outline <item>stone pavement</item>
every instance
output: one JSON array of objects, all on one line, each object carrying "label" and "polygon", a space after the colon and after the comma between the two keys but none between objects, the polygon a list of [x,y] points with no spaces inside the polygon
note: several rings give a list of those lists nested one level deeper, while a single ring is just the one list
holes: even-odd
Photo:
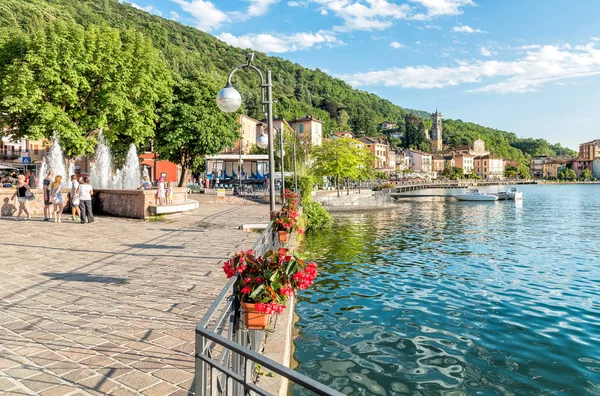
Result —
[{"label": "stone pavement", "polygon": [[246,233],[237,229],[241,224],[267,222],[268,205],[203,205],[196,211],[169,220],[149,222],[112,218],[98,218],[95,223],[83,225],[73,222],[59,224],[45,223],[37,219],[16,222],[11,219],[0,218],[1,249],[0,254],[0,394],[57,395],[186,395],[193,391],[193,375],[194,327],[227,280],[219,264],[235,250],[251,247],[258,237],[257,233]]}]

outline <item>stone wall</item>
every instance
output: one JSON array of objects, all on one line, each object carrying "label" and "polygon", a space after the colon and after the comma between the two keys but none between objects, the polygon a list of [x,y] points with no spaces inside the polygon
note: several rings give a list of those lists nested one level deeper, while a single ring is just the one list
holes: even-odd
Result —
[{"label": "stone wall", "polygon": [[[156,190],[128,190],[106,189],[95,189],[93,199],[93,210],[94,214],[106,215],[141,219],[145,219],[149,217],[148,207],[155,205],[155,198]],[[41,189],[31,189],[35,196],[33,201],[28,202],[28,207],[32,216],[40,217],[43,216],[43,193]],[[0,188],[0,206],[7,204],[18,210],[19,205],[16,199],[11,200],[11,196],[15,193],[15,188]],[[173,204],[187,203],[188,199],[187,188],[181,188],[175,187],[174,191]],[[63,189],[63,198],[66,204],[69,189]]]},{"label": "stone wall", "polygon": [[391,197],[392,190],[387,189],[380,191],[363,190],[359,195],[356,190],[352,190],[349,195],[346,195],[346,191],[341,191],[340,197],[337,197],[337,192],[333,191],[326,195],[317,195],[314,200],[321,203],[326,210],[331,211],[340,211],[358,209],[373,209],[394,206],[394,202],[392,196]]}]

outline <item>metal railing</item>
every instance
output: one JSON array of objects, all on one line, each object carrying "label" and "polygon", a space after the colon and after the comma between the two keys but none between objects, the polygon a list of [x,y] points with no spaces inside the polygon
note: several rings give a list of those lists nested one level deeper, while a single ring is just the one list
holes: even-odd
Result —
[{"label": "metal railing", "polygon": [[[195,394],[201,396],[272,395],[267,391],[254,383],[257,377],[257,367],[265,368],[318,395],[332,395],[339,396],[343,394],[260,354],[263,345],[264,331],[245,329],[242,323],[239,301],[235,298],[235,284],[238,279],[236,275],[228,281],[197,326],[195,332]],[[262,234],[253,247],[256,255],[262,255],[271,249],[277,249],[281,246],[277,241],[271,224]]]}]

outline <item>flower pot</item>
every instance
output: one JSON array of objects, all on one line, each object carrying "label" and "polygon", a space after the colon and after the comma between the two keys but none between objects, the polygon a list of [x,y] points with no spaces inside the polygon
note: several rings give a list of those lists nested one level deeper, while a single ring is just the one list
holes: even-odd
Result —
[{"label": "flower pot", "polygon": [[286,231],[278,231],[278,239],[280,243],[287,243],[289,239],[290,235],[290,233]]},{"label": "flower pot", "polygon": [[263,313],[259,313],[256,309],[254,303],[248,303],[242,301],[241,304],[243,309],[244,317],[244,322],[249,330],[264,330],[269,323],[270,319],[270,314]]}]

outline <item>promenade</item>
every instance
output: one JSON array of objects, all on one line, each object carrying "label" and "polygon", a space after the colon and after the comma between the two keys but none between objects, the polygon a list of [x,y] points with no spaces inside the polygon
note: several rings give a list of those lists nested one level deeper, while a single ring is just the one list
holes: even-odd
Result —
[{"label": "promenade", "polygon": [[194,327],[226,281],[220,263],[235,250],[251,247],[259,235],[238,230],[240,224],[267,222],[269,207],[253,205],[202,205],[197,211],[172,219],[152,222],[102,217],[92,224],[82,225],[76,222],[46,223],[36,219],[18,222],[0,217],[0,230],[3,240],[0,256],[0,393],[20,395],[188,395],[193,389]]}]

